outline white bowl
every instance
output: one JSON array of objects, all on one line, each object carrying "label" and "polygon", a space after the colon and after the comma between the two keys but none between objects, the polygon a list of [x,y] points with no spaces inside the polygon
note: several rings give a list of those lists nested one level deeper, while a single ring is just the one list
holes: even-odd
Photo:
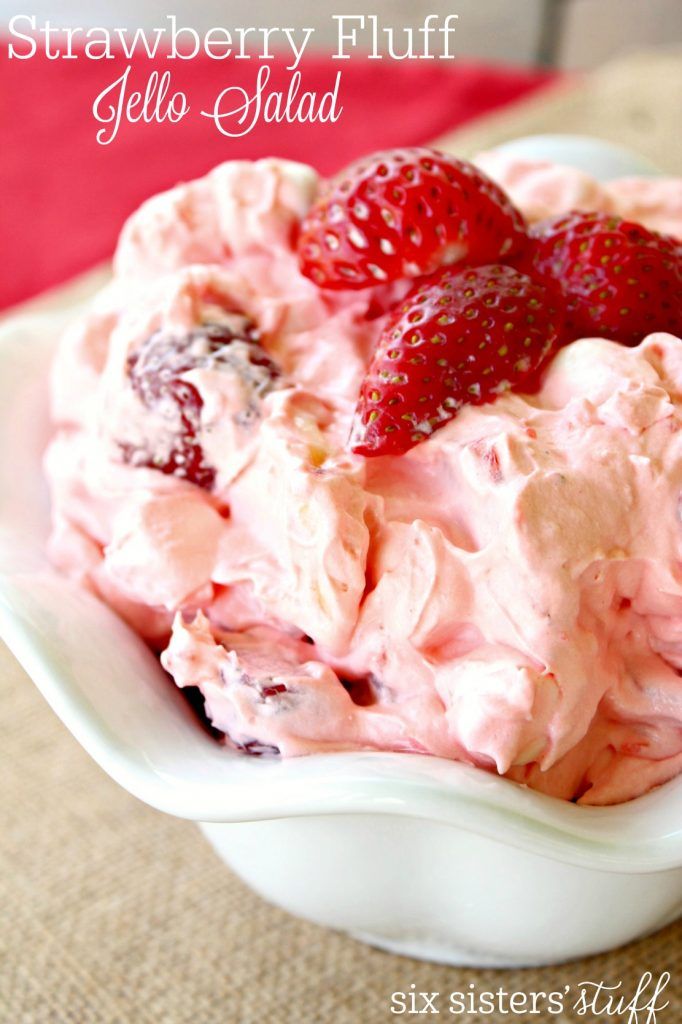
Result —
[{"label": "white bowl", "polygon": [[288,760],[249,758],[220,747],[201,730],[145,645],[103,603],[52,572],[43,555],[49,508],[39,460],[49,431],[46,409],[46,365],[67,313],[15,317],[0,328],[0,633],[62,720],[101,767],[133,794],[162,811],[197,821],[223,859],[262,895],[294,913],[394,951],[450,963],[502,966],[551,963],[604,950],[656,930],[682,911],[682,777],[628,804],[607,808],[579,807],[546,797],[476,769],[434,757],[387,753],[339,753]]}]

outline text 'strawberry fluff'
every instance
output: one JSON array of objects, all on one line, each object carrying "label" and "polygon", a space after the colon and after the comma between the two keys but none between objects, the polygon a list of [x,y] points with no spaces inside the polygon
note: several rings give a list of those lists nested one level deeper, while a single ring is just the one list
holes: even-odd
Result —
[{"label": "text 'strawberry fluff'", "polygon": [[527,380],[562,341],[563,317],[554,293],[515,269],[499,264],[461,271],[446,267],[417,283],[388,321],[362,384],[351,435],[351,450],[366,456],[403,453],[452,419],[464,404],[480,404]]},{"label": "text 'strawberry fluff'", "polygon": [[357,161],[329,183],[302,223],[297,245],[301,271],[324,289],[356,289],[431,273],[439,267],[465,261],[470,264],[499,263],[522,250],[527,241],[525,221],[502,190],[473,164],[430,149],[414,148],[385,151]]},{"label": "text 'strawberry fluff'", "polygon": [[563,294],[567,312],[567,325],[573,337],[598,336],[630,345],[637,344],[652,331],[666,331],[679,336],[682,332],[682,255],[680,242],[610,214],[574,211],[539,223],[532,231],[533,247],[519,265],[529,273],[553,281]]},{"label": "text 'strawberry fluff'", "polygon": [[254,324],[241,314],[229,314],[229,322],[205,323],[186,333],[179,335],[156,331],[128,359],[128,371],[132,388],[146,408],[155,413],[163,422],[165,428],[162,448],[157,438],[154,450],[125,443],[121,444],[124,461],[137,466],[144,466],[185,479],[207,490],[214,486],[216,469],[207,463],[199,439],[203,401],[197,388],[182,375],[199,368],[224,373],[237,373],[256,399],[265,395],[281,372],[258,342],[259,334]]}]

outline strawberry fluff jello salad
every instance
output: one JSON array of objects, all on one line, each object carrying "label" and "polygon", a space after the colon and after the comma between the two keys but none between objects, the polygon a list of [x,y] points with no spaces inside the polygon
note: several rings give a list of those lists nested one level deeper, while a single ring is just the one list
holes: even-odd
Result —
[{"label": "strawberry fluff jello salad", "polygon": [[273,159],[230,163],[146,202],[122,229],[111,281],[62,341],[54,367],[51,390],[56,431],[45,458],[53,499],[52,559],[112,606],[156,650],[174,683],[203,699],[204,715],[229,747],[254,755],[287,757],[331,750],[392,750],[461,760],[562,799],[602,805],[633,799],[682,770],[682,182],[663,178],[599,183],[574,170],[486,154],[474,165],[426,148],[373,154],[326,183],[308,166]]}]

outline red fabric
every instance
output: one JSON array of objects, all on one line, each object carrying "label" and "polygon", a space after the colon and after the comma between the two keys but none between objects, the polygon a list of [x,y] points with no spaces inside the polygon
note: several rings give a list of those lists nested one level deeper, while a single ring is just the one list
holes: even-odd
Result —
[{"label": "red fabric", "polygon": [[[125,69],[125,60],[48,60],[39,54],[26,61],[8,60],[5,44],[0,61],[0,308],[22,300],[81,271],[110,254],[123,219],[149,194],[201,173],[226,158],[276,155],[310,162],[323,172],[332,172],[356,156],[378,148],[422,143],[476,116],[518,98],[548,81],[546,72],[433,61],[380,62],[358,59],[341,63],[320,55],[305,58],[301,66],[304,89],[327,91],[339,69],[343,71],[339,98],[344,110],[336,124],[259,124],[241,140],[222,137],[211,121],[198,113],[211,108],[219,91],[234,83],[252,91],[259,61],[216,62],[200,56],[191,61],[134,60],[132,73],[138,89],[153,69],[172,71],[173,88],[186,92],[192,111],[178,124],[124,124],[110,146],[99,146],[94,135],[98,126],[90,113],[94,98]],[[287,89],[290,75],[282,62],[273,62],[269,89]]]}]

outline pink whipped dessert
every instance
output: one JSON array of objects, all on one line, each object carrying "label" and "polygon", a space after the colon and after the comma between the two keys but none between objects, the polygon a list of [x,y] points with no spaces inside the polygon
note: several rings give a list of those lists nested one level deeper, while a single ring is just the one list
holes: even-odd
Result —
[{"label": "pink whipped dessert", "polygon": [[[400,284],[330,292],[300,272],[295,235],[320,186],[312,168],[283,161],[233,162],[146,202],[125,225],[116,252],[113,279],[64,337],[53,369],[52,396],[56,433],[45,458],[55,511],[50,553],[58,566],[96,592],[160,653],[162,664],[179,687],[199,687],[209,720],[231,746],[256,754],[300,755],[318,751],[368,749],[426,753],[472,763],[559,798],[608,805],[635,797],[682,772],[682,340],[656,331],[631,348],[599,337],[577,337],[552,356],[537,391],[500,394],[495,400],[468,406],[404,454],[364,458],[346,445],[359,390]],[[682,180],[620,180],[604,186],[568,168],[511,161],[493,153],[479,159],[531,222],[572,209],[605,211],[682,238]]]}]

